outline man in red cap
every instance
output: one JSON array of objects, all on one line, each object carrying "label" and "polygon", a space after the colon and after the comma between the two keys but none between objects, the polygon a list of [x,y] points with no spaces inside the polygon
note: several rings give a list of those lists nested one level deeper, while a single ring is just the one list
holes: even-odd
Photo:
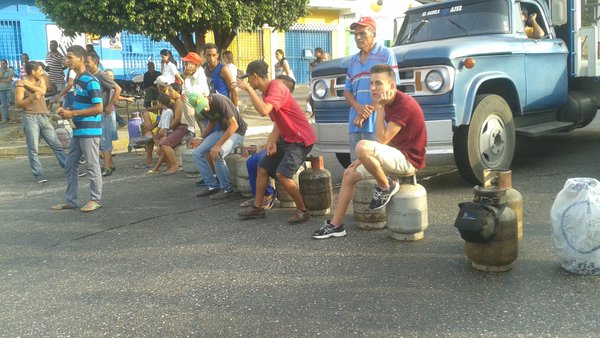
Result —
[{"label": "man in red cap", "polygon": [[370,17],[362,17],[356,22],[352,23],[350,27],[354,32],[355,41],[360,51],[352,57],[348,67],[344,93],[344,97],[350,106],[349,119],[349,140],[351,160],[355,162],[356,158],[355,149],[358,142],[363,139],[371,140],[375,140],[375,110],[370,93],[370,69],[377,64],[387,64],[392,67],[396,75],[396,83],[398,82],[397,67],[397,62],[393,51],[381,45],[376,42],[376,22]]},{"label": "man in red cap", "polygon": [[209,94],[209,89],[207,79],[201,66],[202,60],[201,56],[193,52],[191,52],[181,59],[184,61],[184,82],[182,90],[182,94],[187,98],[191,93],[195,93],[199,95],[206,96]]}]

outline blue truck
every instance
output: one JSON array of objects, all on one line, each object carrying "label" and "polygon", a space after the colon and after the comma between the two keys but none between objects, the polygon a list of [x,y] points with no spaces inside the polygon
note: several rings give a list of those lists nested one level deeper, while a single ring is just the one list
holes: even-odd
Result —
[{"label": "blue truck", "polygon": [[[465,180],[475,184],[482,183],[484,169],[510,169],[518,134],[530,137],[558,131],[567,131],[586,126],[594,119],[600,100],[600,65],[598,54],[600,4],[574,0],[451,0],[439,2],[419,1],[425,4],[407,11],[393,47],[397,59],[400,79],[398,89],[414,97],[420,104],[424,112],[428,133],[428,154],[452,152],[458,169]],[[318,138],[317,151],[336,153],[343,166],[349,164],[348,133],[348,105],[343,96],[347,65],[350,58],[346,57],[319,64],[313,72],[311,86],[315,118],[314,128]],[[542,38],[528,38],[522,15],[523,8],[531,15],[535,13],[537,22],[544,31]]]}]

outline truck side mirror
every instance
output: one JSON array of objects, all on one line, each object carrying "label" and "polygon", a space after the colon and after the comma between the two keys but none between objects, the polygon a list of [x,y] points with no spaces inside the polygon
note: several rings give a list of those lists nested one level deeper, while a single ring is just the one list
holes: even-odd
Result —
[{"label": "truck side mirror", "polygon": [[553,0],[552,3],[551,7],[551,11],[552,21],[555,26],[559,26],[563,25],[567,23],[567,0]]}]

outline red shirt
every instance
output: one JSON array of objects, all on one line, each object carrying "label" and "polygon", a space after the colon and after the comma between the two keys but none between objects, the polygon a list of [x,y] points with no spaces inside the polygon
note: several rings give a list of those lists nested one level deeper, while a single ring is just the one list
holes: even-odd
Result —
[{"label": "red shirt", "polygon": [[268,114],[277,127],[284,141],[290,143],[302,143],[307,147],[316,143],[317,138],[311,125],[300,107],[291,94],[288,89],[281,81],[273,80],[267,86],[265,93],[263,93],[263,99],[265,103],[269,103],[273,106],[273,110]]},{"label": "red shirt", "polygon": [[427,135],[423,113],[421,108],[417,101],[412,97],[399,91],[398,90],[392,102],[384,107],[386,122],[393,122],[401,126],[401,130],[391,139],[388,145],[398,149],[404,154],[412,165],[417,169],[421,169],[425,168],[425,160],[427,140]]}]

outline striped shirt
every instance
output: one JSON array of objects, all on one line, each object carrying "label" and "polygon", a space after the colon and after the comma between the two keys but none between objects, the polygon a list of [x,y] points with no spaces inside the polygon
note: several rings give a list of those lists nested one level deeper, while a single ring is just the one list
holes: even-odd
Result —
[{"label": "striped shirt", "polygon": [[64,56],[57,51],[55,52],[48,52],[46,55],[46,66],[48,67],[47,72],[52,83],[58,86],[64,86],[65,81],[64,77],[63,68],[63,64]]},{"label": "striped shirt", "polygon": [[[361,61],[360,52],[352,56],[348,67],[345,85],[345,89],[353,94],[355,98],[361,105],[372,104],[372,100],[370,92],[370,70],[374,65],[381,64],[387,64],[393,67],[396,74],[396,83],[399,83],[398,76],[398,68],[396,58],[394,52],[390,49],[377,43],[376,42],[372,49],[369,53],[364,64]],[[349,133],[366,132],[371,133],[375,133],[375,112],[368,119],[363,122],[362,129],[352,124],[357,114],[355,109],[351,106],[349,114]]]},{"label": "striped shirt", "polygon": [[[84,71],[81,75],[74,80],[75,98],[73,108],[75,110],[79,110],[88,108],[96,104],[102,104],[102,96],[100,84],[96,78],[91,75],[88,71]],[[101,137],[102,133],[101,114],[89,116],[77,116],[73,117],[73,121],[76,127],[76,128],[73,132],[73,137]]]}]

